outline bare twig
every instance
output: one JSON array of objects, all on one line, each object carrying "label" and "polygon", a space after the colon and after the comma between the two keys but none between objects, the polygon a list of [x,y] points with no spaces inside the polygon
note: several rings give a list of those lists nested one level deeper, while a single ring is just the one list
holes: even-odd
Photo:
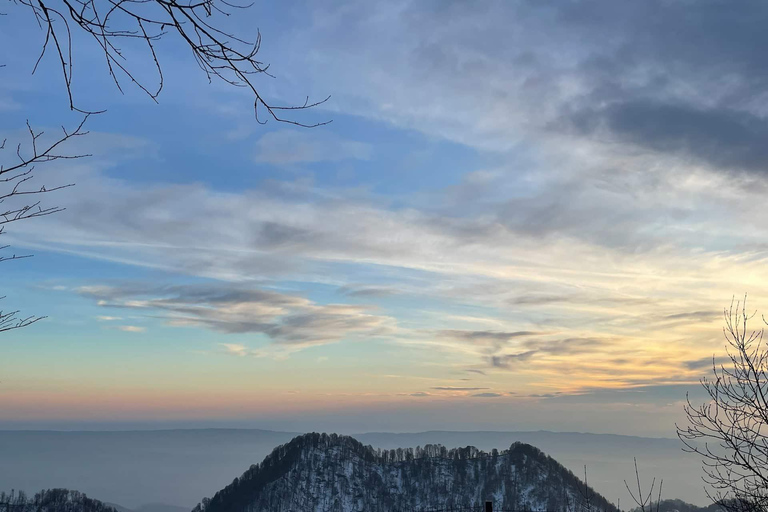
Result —
[{"label": "bare twig", "polygon": [[[43,206],[41,201],[36,197],[73,186],[71,183],[46,187],[45,185],[32,187],[36,165],[64,159],[65,160],[81,158],[90,155],[80,154],[66,154],[59,151],[67,141],[88,134],[83,128],[90,115],[86,113],[74,130],[69,131],[62,126],[62,134],[54,141],[41,147],[40,142],[43,132],[36,132],[27,121],[26,127],[29,137],[27,144],[18,143],[13,154],[15,160],[9,164],[0,163],[0,237],[5,233],[6,225],[20,221],[49,215],[63,211],[64,208],[57,206]],[[19,311],[0,311],[0,332],[26,327],[44,318],[35,316],[19,317]],[[0,262],[29,258],[30,254],[0,255]],[[0,151],[6,150],[7,139],[0,142]],[[7,250],[9,245],[1,245],[0,250]]]},{"label": "bare twig", "polygon": [[[257,31],[255,41],[251,42],[222,29],[222,21],[235,9],[244,9],[250,6],[233,4],[226,0],[11,0],[17,4],[28,7],[45,33],[40,55],[32,69],[37,69],[43,56],[50,50],[56,57],[61,68],[70,108],[85,113],[90,113],[80,108],[74,98],[74,70],[73,31],[79,29],[89,36],[103,54],[108,73],[119,90],[123,91],[123,80],[132,83],[156,102],[164,86],[164,77],[156,46],[163,37],[170,33],[181,39],[191,51],[196,62],[210,82],[215,77],[232,86],[247,88],[253,96],[255,119],[262,124],[266,122],[261,113],[276,121],[304,127],[321,126],[331,121],[305,123],[291,118],[290,114],[310,109],[326,102],[329,98],[311,102],[308,96],[302,104],[287,106],[274,104],[266,99],[256,83],[256,75],[271,76],[268,65],[257,58],[261,43],[261,34]],[[129,64],[120,45],[132,42],[143,46],[155,72],[154,82],[148,82],[139,76]]]},{"label": "bare twig", "polygon": [[[653,479],[650,488],[645,495],[643,491],[639,475],[636,458],[633,458],[636,477],[637,494],[634,493],[626,480],[624,480],[625,486],[632,499],[641,510],[641,512],[653,512],[653,504],[652,499],[656,481],[655,476]],[[661,496],[663,480],[660,483],[658,493],[658,498],[656,506],[656,512],[659,512],[661,501]]]}]

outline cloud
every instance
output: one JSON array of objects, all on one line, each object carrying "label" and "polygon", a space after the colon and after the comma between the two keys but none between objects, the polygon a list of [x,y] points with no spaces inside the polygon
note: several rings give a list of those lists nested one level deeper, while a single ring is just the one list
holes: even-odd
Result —
[{"label": "cloud", "polygon": [[124,332],[136,333],[140,333],[145,332],[146,328],[144,327],[137,326],[131,325],[121,325],[116,328]]},{"label": "cloud", "polygon": [[[141,310],[161,317],[171,326],[185,327],[194,326],[229,334],[257,333],[266,335],[277,344],[299,347],[330,343],[352,336],[372,337],[389,335],[394,332],[395,324],[392,318],[373,314],[368,307],[339,304],[318,304],[302,297],[256,288],[219,283],[192,285],[151,286],[139,282],[119,286],[92,285],[80,287],[79,293],[96,301],[100,306]],[[236,344],[221,344],[231,353],[243,354],[246,347]]]},{"label": "cloud", "polygon": [[485,392],[483,393],[473,394],[472,397],[483,398],[495,398],[503,396],[501,393],[489,392]]},{"label": "cloud", "polygon": [[[335,189],[313,190],[293,182],[265,184],[264,189],[222,193],[200,185],[135,185],[94,173],[60,199],[69,212],[26,227],[23,236],[11,233],[15,244],[161,269],[171,273],[217,280],[217,295],[189,297],[190,290],[123,284],[114,287],[94,286],[79,289],[99,304],[133,308],[162,318],[171,325],[202,328],[216,332],[262,334],[278,346],[302,348],[350,337],[392,336],[400,311],[386,315],[361,305],[320,304],[289,293],[271,292],[267,287],[284,280],[296,283],[323,284],[375,303],[393,289],[419,312],[429,304],[451,304],[496,327],[492,330],[450,328],[468,315],[441,315],[440,324],[422,319],[419,333],[400,328],[396,332],[399,343],[417,343],[464,357],[462,365],[486,364],[490,374],[501,369],[554,373],[558,356],[579,359],[562,370],[585,381],[597,375],[631,376],[626,367],[605,365],[619,351],[633,351],[639,342],[650,354],[690,335],[677,330],[653,331],[649,323],[671,325],[668,316],[708,310],[721,296],[730,297],[734,287],[748,286],[757,296],[768,277],[759,252],[751,256],[687,246],[691,239],[703,238],[720,247],[710,223],[705,234],[695,222],[670,244],[639,251],[579,239],[590,225],[592,215],[618,225],[628,204],[619,193],[608,206],[617,208],[612,217],[595,211],[577,222],[521,231],[481,212],[458,216],[455,210],[393,208],[379,202],[347,197]],[[664,360],[678,365],[714,348],[708,341]],[[519,297],[559,297],[524,308],[509,309]],[[737,214],[730,210],[726,239],[742,236],[730,229]],[[275,316],[263,312],[270,302],[282,309]],[[658,362],[654,377],[671,370]],[[545,235],[548,228],[562,231],[562,237]],[[754,238],[768,237],[757,224]],[[583,340],[607,340],[602,346]],[[513,215],[526,211],[522,202]],[[602,204],[587,195],[584,202]],[[613,229],[630,233],[626,225]],[[735,207],[750,205],[739,199]],[[557,214],[569,218],[567,210]]]},{"label": "cloud", "polygon": [[568,301],[568,297],[548,295],[524,295],[526,296],[515,297],[510,300],[510,304],[517,305],[548,305],[550,304]]},{"label": "cloud", "polygon": [[704,400],[708,398],[699,383],[695,382],[682,383],[641,385],[630,387],[612,387],[587,388],[573,392],[561,392],[526,395],[533,398],[540,398],[557,403],[581,403],[585,404],[614,403],[626,403],[630,404],[657,403],[665,404],[685,401],[688,392],[693,402]]},{"label": "cloud", "polygon": [[695,322],[706,321],[710,321],[714,319],[722,316],[722,313],[714,311],[696,311],[690,312],[678,313],[666,316],[665,319],[670,320],[689,320]]},{"label": "cloud", "polygon": [[325,131],[303,131],[284,130],[266,133],[256,142],[256,161],[280,165],[303,163],[326,162],[335,162],[349,159],[362,160],[369,160],[373,153],[373,147],[369,144],[344,139]]},{"label": "cloud", "polygon": [[616,340],[587,337],[579,337],[559,338],[551,337],[551,333],[540,331],[517,331],[513,332],[481,331],[445,330],[436,333],[441,339],[464,343],[473,348],[480,354],[484,355],[493,368],[509,368],[519,363],[526,362],[538,355],[545,355],[561,357],[597,352]]},{"label": "cloud", "polygon": [[596,111],[574,113],[570,121],[583,135],[596,136],[601,130],[629,143],[636,144],[655,151],[679,154],[702,161],[724,171],[734,171],[743,170],[760,173],[768,173],[768,150],[761,142],[768,138],[768,121],[752,114],[723,108],[704,110],[700,108],[677,104],[665,104],[647,100],[633,100],[614,104]]},{"label": "cloud", "polygon": [[554,398],[559,396],[563,393],[559,392],[555,392],[555,393],[529,394],[524,396],[531,398]]},{"label": "cloud", "polygon": [[381,287],[354,285],[346,285],[339,288],[339,292],[352,297],[359,297],[363,298],[368,297],[376,298],[387,297],[399,294],[401,292],[390,287]]},{"label": "cloud", "polygon": [[97,320],[102,321],[115,321],[123,319],[121,317],[113,316],[96,316]]},{"label": "cloud", "polygon": [[442,386],[438,386],[430,388],[434,390],[453,391],[473,391],[490,389],[486,387],[462,387]]},{"label": "cloud", "polygon": [[221,346],[230,354],[242,357],[248,355],[251,351],[245,345],[233,343],[220,343],[219,345]]},{"label": "cloud", "polygon": [[[308,69],[326,71],[315,78],[340,85],[334,89],[358,113],[486,149],[504,149],[516,146],[522,139],[549,136],[538,129],[556,124],[566,111],[643,102],[735,115],[750,108],[758,110],[768,77],[758,50],[767,39],[760,31],[768,16],[765,6],[756,1],[744,2],[735,14],[727,4],[710,0],[698,4],[693,16],[688,3],[657,0],[622,6],[609,0],[560,3],[490,1],[481,10],[465,6],[406,1],[394,6],[381,2],[345,9],[324,3],[315,6],[313,29],[286,36],[287,53],[308,44],[325,49],[308,56]],[[649,134],[657,126],[659,136],[671,129],[671,144],[714,141],[714,147],[733,148],[719,141],[732,137],[705,120],[699,127],[677,116],[669,117],[670,127],[639,117],[635,126]],[[385,73],[377,72],[377,64],[393,56],[402,65]],[[386,25],[396,42],[384,44],[375,36]],[[633,122],[639,111],[613,115],[620,131],[622,114]],[[680,137],[682,128],[704,137]],[[756,141],[748,129],[746,142]]]},{"label": "cloud", "polygon": [[498,331],[479,331],[457,330],[442,330],[436,332],[435,336],[439,339],[462,343],[492,351],[498,351],[503,347],[509,345],[510,341],[516,338],[539,335],[543,333],[528,331],[502,332]]},{"label": "cloud", "polygon": [[474,331],[452,330],[443,330],[436,332],[438,336],[455,339],[472,343],[478,343],[483,344],[489,342],[493,343],[506,342],[514,338],[539,335],[543,333],[528,331],[504,332],[492,331]]},{"label": "cloud", "polygon": [[718,367],[722,365],[728,366],[731,362],[730,358],[723,356],[711,356],[703,358],[687,361],[684,364],[687,369],[696,371],[699,370],[712,370],[713,364]]},{"label": "cloud", "polygon": [[493,368],[510,368],[513,364],[529,361],[536,353],[535,349],[523,352],[512,354],[495,355],[490,357],[490,363]]},{"label": "cloud", "polygon": [[416,393],[412,393],[408,396],[417,397],[422,397],[431,396],[430,393],[424,392],[414,392]]},{"label": "cloud", "polygon": [[522,345],[537,352],[559,355],[572,355],[593,352],[612,343],[616,339],[610,339],[587,337],[570,337],[568,338],[560,338],[537,340],[528,340]]}]

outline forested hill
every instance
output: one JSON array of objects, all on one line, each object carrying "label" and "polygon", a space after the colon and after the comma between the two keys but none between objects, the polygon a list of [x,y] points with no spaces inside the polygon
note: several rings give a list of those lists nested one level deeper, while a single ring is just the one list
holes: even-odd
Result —
[{"label": "forested hill", "polygon": [[0,507],[4,507],[5,511],[16,512],[117,512],[115,508],[109,506],[97,500],[89,498],[81,492],[65,489],[51,489],[38,492],[33,496],[29,496],[22,492],[0,492]]},{"label": "forested hill", "polygon": [[515,443],[507,450],[486,452],[470,447],[449,450],[437,444],[414,449],[375,450],[347,436],[312,433],[300,436],[277,448],[259,464],[254,465],[229,485],[197,506],[193,512],[305,512],[412,511],[478,506],[491,499],[497,509],[565,511],[579,509],[586,497],[599,511],[616,512],[615,507],[583,483],[570,471],[531,445]]}]

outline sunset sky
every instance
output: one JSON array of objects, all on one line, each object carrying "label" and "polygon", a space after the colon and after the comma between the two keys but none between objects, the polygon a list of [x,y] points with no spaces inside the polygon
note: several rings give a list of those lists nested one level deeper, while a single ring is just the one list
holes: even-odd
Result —
[{"label": "sunset sky", "polygon": [[[36,183],[77,185],[45,198],[66,212],[9,226],[2,238],[6,253],[35,253],[31,259],[2,263],[2,307],[49,318],[25,329],[0,334],[0,428],[148,428],[172,426],[235,426],[339,432],[495,429],[605,432],[672,437],[687,390],[694,393],[714,354],[723,355],[722,309],[748,292],[751,308],[768,313],[768,225],[766,217],[768,154],[768,2],[615,1],[293,1],[260,3],[227,21],[237,33],[263,36],[261,56],[276,78],[258,78],[264,94],[276,103],[294,104],[331,95],[330,101],[298,117],[305,122],[334,121],[311,130],[273,122],[257,125],[248,92],[205,79],[186,48],[167,38],[158,46],[166,83],[157,105],[126,82],[124,96],[112,85],[96,48],[86,41],[76,53],[75,95],[83,108],[108,110],[88,121],[91,134],[72,143],[67,150],[94,156],[40,166]],[[49,133],[79,120],[69,111],[59,66],[51,53],[31,76],[44,34],[24,7],[8,4],[15,16],[0,17],[0,46],[20,45],[0,70],[0,132],[14,145],[24,141],[24,121]],[[140,73],[149,73],[144,54],[126,52]]]}]

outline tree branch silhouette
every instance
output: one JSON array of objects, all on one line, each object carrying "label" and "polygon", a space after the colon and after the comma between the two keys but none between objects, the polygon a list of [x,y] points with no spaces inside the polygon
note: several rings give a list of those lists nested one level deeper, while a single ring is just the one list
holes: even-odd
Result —
[{"label": "tree branch silhouette", "polygon": [[[634,493],[625,479],[624,482],[626,488],[631,498],[639,508],[641,512],[654,512],[653,507],[653,493],[657,479],[654,477],[648,492],[644,494],[639,475],[639,471],[637,465],[637,459],[634,457],[634,466],[636,477],[637,494]],[[655,512],[659,512],[661,504],[661,499],[663,483],[663,479],[659,481],[658,494]]]},{"label": "tree branch silhouette", "polygon": [[[222,28],[221,21],[230,16],[233,10],[246,9],[253,4],[240,5],[224,0],[11,0],[16,4],[30,8],[45,34],[39,58],[34,67],[35,71],[43,57],[49,50],[55,54],[60,65],[71,109],[85,113],[95,113],[79,108],[73,92],[74,64],[73,31],[80,30],[90,38],[104,56],[109,75],[122,93],[124,81],[130,82],[156,102],[164,86],[164,78],[160,59],[156,50],[157,43],[166,35],[173,34],[186,44],[198,65],[210,82],[215,77],[230,85],[248,89],[254,97],[254,113],[257,121],[263,125],[270,118],[276,121],[304,127],[316,127],[330,122],[305,123],[291,118],[292,114],[326,103],[330,96],[318,101],[310,101],[309,96],[299,105],[277,105],[267,100],[256,83],[256,75],[271,77],[269,66],[257,58],[261,43],[261,35],[258,30],[254,41],[248,41]],[[130,66],[120,45],[124,42],[137,42],[147,51],[148,59],[140,62],[143,67],[149,62],[154,70],[155,78],[151,84],[139,77],[136,70]]]},{"label": "tree branch silhouette", "polygon": [[[36,132],[27,121],[28,140],[26,144],[18,142],[12,150],[12,162],[8,164],[0,162],[0,236],[4,235],[7,224],[49,215],[63,211],[64,207],[54,206],[46,206],[42,204],[42,196],[52,192],[73,186],[72,182],[51,187],[41,186],[33,186],[34,174],[37,165],[64,159],[77,159],[89,156],[85,154],[65,154],[60,152],[61,146],[68,141],[89,133],[83,128],[90,115],[86,113],[73,131],[62,127],[62,134],[52,141],[41,146],[42,131]],[[35,316],[19,317],[19,311],[5,311],[0,309],[0,332],[26,327],[44,318]],[[29,258],[30,254],[13,254],[9,255],[0,255],[0,262]],[[7,138],[0,143],[0,158],[9,151]],[[1,245],[0,250],[7,250],[10,245]]]}]

